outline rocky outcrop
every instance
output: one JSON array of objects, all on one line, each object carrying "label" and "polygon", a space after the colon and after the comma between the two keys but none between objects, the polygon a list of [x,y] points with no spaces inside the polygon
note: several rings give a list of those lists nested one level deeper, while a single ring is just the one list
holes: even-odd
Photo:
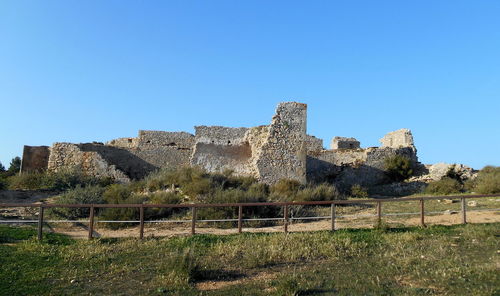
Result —
[{"label": "rocky outcrop", "polygon": [[455,178],[459,178],[462,182],[477,177],[477,171],[469,167],[462,164],[456,164],[439,163],[431,165],[426,165],[426,169],[422,174],[413,177],[409,180],[425,182],[439,181],[444,177],[449,176]]}]

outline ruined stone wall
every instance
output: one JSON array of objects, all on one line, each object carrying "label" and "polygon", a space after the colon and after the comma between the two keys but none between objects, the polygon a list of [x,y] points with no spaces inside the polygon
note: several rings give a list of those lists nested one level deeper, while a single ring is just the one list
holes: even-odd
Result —
[{"label": "ruined stone wall", "polygon": [[348,149],[326,150],[319,153],[309,153],[307,160],[307,175],[308,181],[315,182],[334,182],[343,186],[349,187],[355,184],[366,186],[371,186],[389,181],[385,173],[384,162],[386,158],[396,155],[403,155],[409,157],[416,165],[417,161],[415,151],[411,148],[407,147],[395,149],[387,147],[383,148],[371,147],[373,148],[349,150]]},{"label": "ruined stone wall", "polygon": [[137,149],[132,149],[131,152],[135,155],[157,168],[169,168],[171,169],[190,164],[190,158],[193,151],[193,147],[195,143],[195,138],[192,134],[184,132],[143,131],[139,132]]},{"label": "ruined stone wall", "polygon": [[355,139],[356,138],[338,137],[334,137],[331,142],[330,147],[332,149],[359,149],[360,147],[360,142]]},{"label": "ruined stone wall", "polygon": [[341,187],[349,188],[353,185],[358,184],[364,186],[371,186],[385,183],[389,181],[385,172],[385,159],[395,155],[400,155],[408,157],[413,163],[416,168],[420,165],[416,154],[416,150],[413,144],[413,138],[409,130],[404,129],[389,133],[381,141],[386,144],[381,147],[374,147],[363,149],[345,149],[342,143],[344,141],[348,144],[353,142],[354,138],[333,138],[338,140],[334,147],[338,147],[338,149],[327,150],[312,152],[308,152],[307,163],[307,180],[313,182],[334,182]]},{"label": "ruined stone wall", "polygon": [[408,129],[401,129],[389,133],[384,136],[384,137],[380,139],[380,141],[382,145],[381,147],[399,148],[404,147],[415,147],[414,144],[413,137],[411,131]]},{"label": "ruined stone wall", "polygon": [[158,131],[140,130],[138,138],[138,148],[143,149],[165,147],[171,147],[179,149],[192,149],[194,142],[194,137],[192,134],[185,132],[174,132]]},{"label": "ruined stone wall", "polygon": [[[382,147],[362,149],[357,139],[334,137],[332,144],[333,150],[325,150],[321,139],[306,134],[307,105],[294,102],[286,102],[278,105],[270,125],[259,126],[250,128],[233,128],[217,126],[197,126],[195,135],[183,132],[147,131],[141,130],[136,138],[118,138],[105,144],[93,143],[82,144],[56,143],[50,149],[50,154],[45,154],[49,149],[26,146],[23,158],[23,170],[46,167],[51,171],[56,171],[65,167],[78,167],[88,174],[96,176],[112,177],[120,181],[142,178],[154,170],[162,168],[175,168],[186,165],[201,166],[209,172],[221,172],[225,170],[231,170],[238,175],[252,176],[265,183],[272,184],[282,179],[292,179],[301,182],[334,182],[348,187],[354,184],[369,186],[385,182],[384,161],[387,157],[397,154],[408,156],[414,163],[419,164],[410,130],[404,129],[389,133],[381,139]],[[46,165],[43,158],[47,156]]]},{"label": "ruined stone wall", "polygon": [[275,183],[281,179],[291,179],[296,180],[302,183],[306,183],[306,147],[305,143],[306,137],[306,129],[307,105],[295,102],[279,103],[270,126],[267,140],[263,145],[258,159],[256,162],[259,178],[263,182],[271,184]]},{"label": "ruined stone wall", "polygon": [[21,166],[21,173],[44,171],[47,169],[49,156],[50,155],[50,151],[48,146],[29,146],[25,145],[23,149],[23,154]]},{"label": "ruined stone wall", "polygon": [[225,170],[231,170],[238,175],[254,175],[251,166],[252,148],[246,136],[249,128],[232,128],[217,126],[197,126],[195,129],[195,143],[193,154],[191,160],[191,164],[197,166],[201,166],[209,172],[221,172]]},{"label": "ruined stone wall", "polygon": [[136,149],[138,145],[138,142],[139,138],[117,138],[119,139],[114,139],[106,143],[107,146],[118,147],[116,148],[132,149]]},{"label": "ruined stone wall", "polygon": [[323,140],[311,135],[306,135],[305,138],[305,146],[307,153],[312,152],[318,152],[324,150],[323,144]]},{"label": "ruined stone wall", "polygon": [[[135,168],[129,167],[127,170],[136,177],[147,174],[156,169],[163,168],[169,168],[171,169],[190,164],[190,159],[195,141],[195,137],[191,134],[184,132],[177,132],[155,131],[140,130],[137,138],[120,138],[107,142],[105,146],[127,150],[130,154],[123,159],[138,158],[134,163]],[[127,165],[111,154],[108,155],[116,161],[113,162],[119,162],[122,166],[127,167]],[[121,152],[120,156],[124,156],[123,151],[115,150],[117,152]],[[138,159],[144,162],[142,165]]]},{"label": "ruined stone wall", "polygon": [[[129,177],[114,165],[110,165],[97,151],[83,151],[79,145],[68,143],[54,143],[50,149],[50,154],[48,162],[48,171],[52,171],[55,172],[69,168],[74,168],[81,169],[84,173],[92,176],[101,178],[106,177],[110,177],[114,179],[118,182],[126,182],[131,181]],[[86,144],[90,146],[95,144]]]}]

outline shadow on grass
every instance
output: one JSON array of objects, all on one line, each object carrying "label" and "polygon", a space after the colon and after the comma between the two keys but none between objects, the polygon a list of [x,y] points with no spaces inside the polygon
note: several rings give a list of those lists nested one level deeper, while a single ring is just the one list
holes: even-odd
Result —
[{"label": "shadow on grass", "polygon": [[[14,226],[0,225],[0,243],[14,243],[27,240],[36,239],[37,237],[37,228],[30,226]],[[75,243],[75,240],[68,236],[63,234],[51,233],[45,233],[44,231],[42,242],[43,243],[54,245],[70,245]]]}]

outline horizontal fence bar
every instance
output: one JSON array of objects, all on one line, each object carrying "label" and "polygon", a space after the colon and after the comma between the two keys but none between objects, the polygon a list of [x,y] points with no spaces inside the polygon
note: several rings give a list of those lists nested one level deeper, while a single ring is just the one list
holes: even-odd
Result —
[{"label": "horizontal fence bar", "polygon": [[32,207],[55,208],[129,208],[138,208],[142,207],[147,208],[199,208],[222,207],[237,207],[241,206],[246,207],[269,206],[275,206],[279,207],[283,206],[316,205],[329,205],[334,204],[338,205],[347,204],[367,204],[383,202],[401,202],[427,200],[450,199],[466,199],[477,198],[500,197],[500,195],[497,194],[493,195],[466,195],[444,196],[430,196],[402,198],[376,199],[344,200],[322,201],[300,202],[271,202],[249,203],[232,203],[210,204],[49,204],[37,203],[33,204],[15,203],[0,203],[0,207]]},{"label": "horizontal fence bar", "polygon": [[312,220],[327,219],[331,219],[331,216],[319,216],[315,217],[291,217],[288,219],[293,220]]},{"label": "horizontal fence bar", "polygon": [[[144,223],[191,223],[193,220],[145,220]],[[88,220],[44,220],[44,223],[88,223]],[[95,223],[140,223],[140,220],[126,220],[122,221],[118,220],[97,220],[96,218]],[[319,216],[315,217],[290,217],[289,220],[310,220],[331,219],[331,216]],[[336,215],[335,218],[355,218],[376,217],[378,214],[365,214],[361,215]],[[281,218],[250,218],[242,219],[242,221],[281,221],[284,219],[280,217]],[[0,223],[38,223],[38,220],[0,220]],[[235,222],[239,220],[235,218],[236,219],[225,219],[203,220],[196,220],[196,222]],[[409,212],[405,213],[387,213],[381,215],[383,216],[394,216],[415,215],[419,215],[419,212]],[[468,210],[468,212],[491,212],[500,211],[500,207],[495,209],[480,209]],[[425,212],[425,214],[445,214],[447,211],[432,211],[430,212]],[[453,210],[452,213],[459,213],[461,210]]]}]

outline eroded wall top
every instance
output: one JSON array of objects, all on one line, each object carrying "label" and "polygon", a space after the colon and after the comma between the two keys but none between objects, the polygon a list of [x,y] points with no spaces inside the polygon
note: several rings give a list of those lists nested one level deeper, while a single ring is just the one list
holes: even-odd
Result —
[{"label": "eroded wall top", "polygon": [[400,129],[395,131],[387,133],[384,137],[380,139],[381,144],[382,144],[381,148],[387,147],[392,148],[399,148],[410,147],[415,148],[414,143],[413,137],[411,131],[408,129]]},{"label": "eroded wall top", "polygon": [[281,179],[291,179],[296,180],[302,183],[306,183],[306,147],[305,143],[306,137],[307,105],[295,102],[286,102],[279,104],[273,117],[269,130],[268,138],[262,147],[259,159],[257,161],[257,167],[259,174],[259,179],[264,182],[272,184],[277,182]]}]

